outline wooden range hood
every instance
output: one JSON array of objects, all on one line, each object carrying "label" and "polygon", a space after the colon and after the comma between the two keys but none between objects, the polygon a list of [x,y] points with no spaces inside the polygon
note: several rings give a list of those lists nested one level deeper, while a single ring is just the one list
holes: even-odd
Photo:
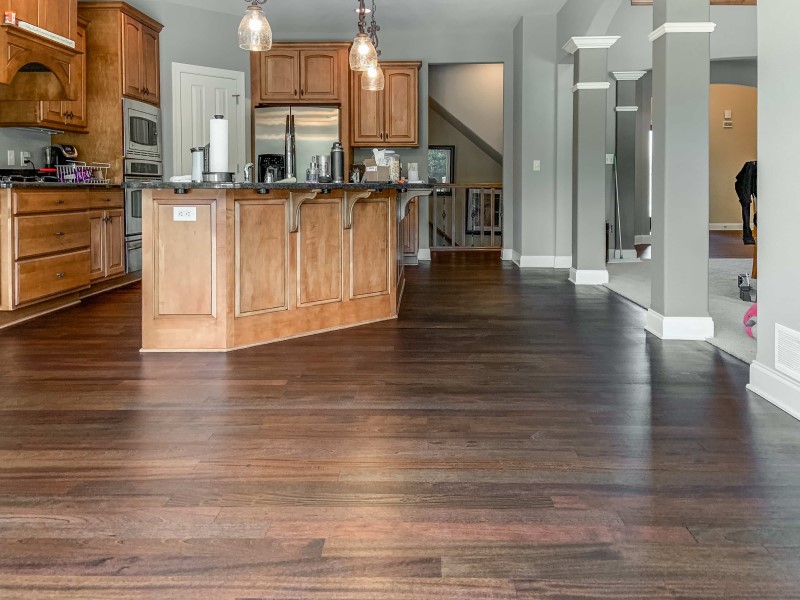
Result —
[{"label": "wooden range hood", "polygon": [[82,52],[14,26],[0,24],[0,100],[35,100],[46,101],[75,100],[79,94],[78,82],[70,76],[73,58]]}]

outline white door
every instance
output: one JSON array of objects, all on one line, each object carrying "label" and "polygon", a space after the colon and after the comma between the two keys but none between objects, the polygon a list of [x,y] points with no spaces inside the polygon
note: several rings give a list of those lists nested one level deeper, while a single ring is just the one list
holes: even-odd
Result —
[{"label": "white door", "polygon": [[217,114],[223,115],[229,122],[229,166],[240,177],[246,162],[244,73],[183,64],[173,63],[173,169],[175,175],[190,175],[192,169],[191,148],[205,146],[209,141],[209,122]]}]

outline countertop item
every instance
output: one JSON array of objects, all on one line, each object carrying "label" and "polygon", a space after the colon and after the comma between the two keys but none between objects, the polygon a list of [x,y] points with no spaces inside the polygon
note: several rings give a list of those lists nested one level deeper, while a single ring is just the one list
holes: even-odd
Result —
[{"label": "countertop item", "polygon": [[0,189],[56,189],[60,188],[73,189],[120,189],[120,184],[84,184],[57,182],[0,182]]}]

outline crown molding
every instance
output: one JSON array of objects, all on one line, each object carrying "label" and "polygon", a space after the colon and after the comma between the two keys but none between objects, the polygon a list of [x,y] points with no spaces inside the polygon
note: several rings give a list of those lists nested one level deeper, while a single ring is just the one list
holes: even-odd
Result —
[{"label": "crown molding", "polygon": [[646,73],[646,71],[621,71],[617,72],[612,72],[612,74],[617,81],[636,81],[642,78]]},{"label": "crown molding", "polygon": [[714,33],[717,24],[710,22],[677,22],[675,23],[666,23],[661,26],[652,32],[648,37],[651,43],[657,40],[667,34],[676,33]]},{"label": "crown molding", "polygon": [[574,93],[578,91],[585,90],[606,90],[610,89],[611,85],[609,82],[583,82],[575,84],[572,88],[572,92]]},{"label": "crown molding", "polygon": [[564,45],[563,49],[570,54],[573,54],[579,50],[584,49],[607,49],[614,45],[620,38],[619,36],[589,36],[585,37],[573,37]]}]

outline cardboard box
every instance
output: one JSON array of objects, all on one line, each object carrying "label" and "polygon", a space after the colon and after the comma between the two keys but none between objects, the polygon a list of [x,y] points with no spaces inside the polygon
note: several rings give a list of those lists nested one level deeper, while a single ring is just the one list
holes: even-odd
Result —
[{"label": "cardboard box", "polygon": [[376,166],[376,163],[374,159],[365,159],[364,164],[366,169],[365,172],[364,181],[373,182],[391,182],[391,167]]}]

